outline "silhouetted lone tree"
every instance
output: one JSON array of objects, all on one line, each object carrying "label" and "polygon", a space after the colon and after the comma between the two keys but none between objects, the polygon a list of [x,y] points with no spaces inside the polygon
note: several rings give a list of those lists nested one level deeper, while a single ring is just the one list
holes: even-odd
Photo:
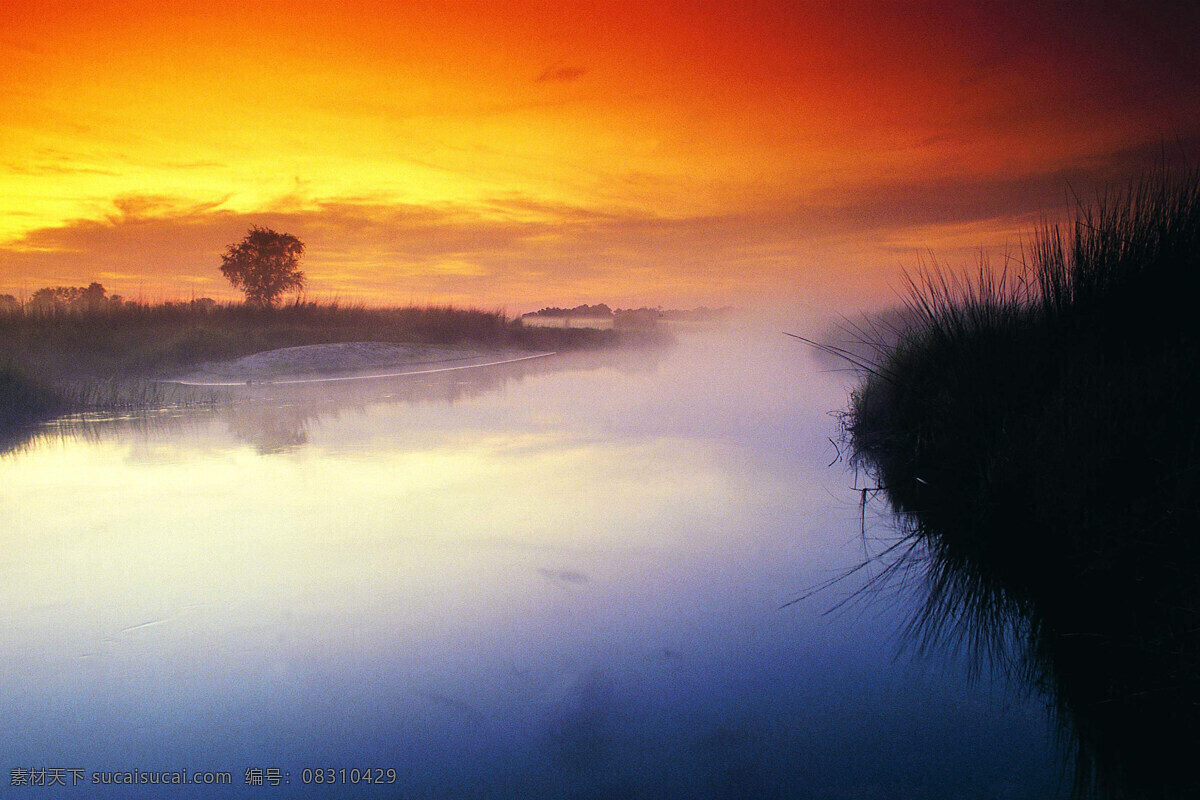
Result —
[{"label": "silhouetted lone tree", "polygon": [[298,268],[299,261],[304,252],[304,244],[294,236],[254,225],[242,242],[228,246],[222,257],[221,271],[234,287],[243,291],[248,304],[261,307],[273,307],[284,292],[304,289],[304,275]]}]

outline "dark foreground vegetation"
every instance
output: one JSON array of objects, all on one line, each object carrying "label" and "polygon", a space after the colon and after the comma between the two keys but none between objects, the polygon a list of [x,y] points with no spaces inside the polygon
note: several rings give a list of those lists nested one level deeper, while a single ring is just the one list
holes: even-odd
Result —
[{"label": "dark foreground vegetation", "polygon": [[165,389],[151,379],[181,368],[209,361],[235,358],[282,347],[357,341],[370,341],[510,347],[552,351],[610,346],[622,343],[657,343],[665,336],[659,333],[525,327],[500,313],[442,307],[380,309],[300,302],[278,308],[237,304],[215,304],[212,300],[147,305],[106,298],[96,283],[87,301],[74,296],[60,303],[49,299],[22,307],[14,303],[0,309],[0,427],[12,427],[69,410],[106,409],[159,402]]},{"label": "dark foreground vegetation", "polygon": [[1200,775],[1193,762],[1200,738],[1200,320],[1195,308],[1200,284],[1200,174],[1153,179],[1078,211],[1070,227],[1042,230],[1017,274],[983,270],[975,281],[957,281],[933,271],[913,280],[906,325],[868,361],[845,421],[855,461],[876,479],[901,517],[908,550],[892,567],[897,575],[916,559],[928,560],[928,600],[915,628],[925,643],[961,642],[1019,672],[1050,699],[1073,763],[1076,795],[1104,797],[1200,797]]}]

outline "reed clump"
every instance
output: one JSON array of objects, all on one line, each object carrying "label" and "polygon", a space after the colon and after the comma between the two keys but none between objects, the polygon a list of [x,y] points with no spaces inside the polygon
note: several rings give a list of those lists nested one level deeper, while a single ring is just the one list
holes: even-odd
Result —
[{"label": "reed clump", "polygon": [[1200,734],[1200,617],[1200,317],[1194,308],[1200,287],[1200,173],[1158,176],[1079,208],[1068,225],[1042,228],[1017,270],[983,270],[969,281],[928,269],[910,280],[909,324],[894,343],[878,345],[844,419],[853,459],[883,486],[912,546],[907,557],[927,561],[928,599],[915,627],[926,642],[965,639],[1047,691],[1073,745],[1077,794],[1117,797],[1184,796],[1200,783],[1186,767]]}]

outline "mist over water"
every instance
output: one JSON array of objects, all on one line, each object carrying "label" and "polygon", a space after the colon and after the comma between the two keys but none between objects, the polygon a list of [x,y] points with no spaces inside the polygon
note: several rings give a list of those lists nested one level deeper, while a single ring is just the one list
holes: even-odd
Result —
[{"label": "mist over water", "polygon": [[[684,331],[673,349],[565,355],[474,371],[329,385],[247,387],[220,410],[52,427],[0,459],[5,576],[0,583],[0,729],[6,731],[7,766],[126,770],[223,770],[234,776],[223,797],[805,797],[1055,797],[1060,774],[1043,705],[986,674],[970,682],[965,661],[953,652],[917,657],[902,648],[902,629],[920,599],[902,590],[871,596],[826,613],[862,585],[868,569],[799,604],[779,607],[886,546],[891,529],[872,517],[863,544],[857,494],[831,443],[850,377],[829,372],[777,326],[750,325],[732,332]],[[305,786],[304,769],[396,769],[392,786]],[[86,787],[89,797],[207,797],[207,787]],[[278,768],[290,777],[286,788],[246,786],[246,768]]]}]

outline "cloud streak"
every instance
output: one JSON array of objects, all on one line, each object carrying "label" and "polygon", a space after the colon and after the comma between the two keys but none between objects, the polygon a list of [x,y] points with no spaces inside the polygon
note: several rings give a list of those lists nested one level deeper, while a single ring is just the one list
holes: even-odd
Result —
[{"label": "cloud streak", "polygon": [[589,71],[585,68],[567,65],[562,62],[559,62],[550,66],[535,79],[535,82],[542,83],[552,82],[553,83],[567,83],[575,81],[581,78]]}]

